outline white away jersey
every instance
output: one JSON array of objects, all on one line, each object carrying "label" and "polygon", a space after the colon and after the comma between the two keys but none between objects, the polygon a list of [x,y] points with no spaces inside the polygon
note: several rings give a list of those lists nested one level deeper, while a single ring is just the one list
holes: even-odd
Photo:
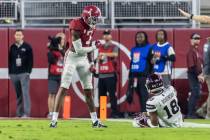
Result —
[{"label": "white away jersey", "polygon": [[162,93],[154,96],[147,100],[146,106],[147,112],[157,112],[159,119],[159,123],[161,127],[181,127],[183,122],[182,117],[181,111],[179,105],[178,106],[178,101],[176,95],[176,91],[173,86],[169,86],[171,87],[166,88]]}]

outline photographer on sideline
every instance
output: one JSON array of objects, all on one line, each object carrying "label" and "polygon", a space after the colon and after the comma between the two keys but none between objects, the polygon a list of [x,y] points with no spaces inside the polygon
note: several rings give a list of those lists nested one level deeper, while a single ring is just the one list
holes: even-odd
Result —
[{"label": "photographer on sideline", "polygon": [[48,94],[49,92],[48,101],[48,107],[49,111],[48,118],[51,118],[55,101],[55,97],[59,86],[60,85],[61,75],[61,74],[63,70],[64,59],[65,41],[65,34],[63,33],[59,33],[54,37],[49,37],[48,49],[49,49],[47,56],[48,56],[48,69],[49,67],[48,74]]}]

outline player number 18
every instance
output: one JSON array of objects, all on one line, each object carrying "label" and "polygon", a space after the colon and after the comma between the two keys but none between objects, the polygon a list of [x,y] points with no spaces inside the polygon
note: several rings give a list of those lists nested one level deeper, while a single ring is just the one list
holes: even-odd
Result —
[{"label": "player number 18", "polygon": [[176,114],[179,110],[180,109],[175,99],[170,102],[170,107],[171,109],[168,108],[168,106],[165,106],[164,109],[166,112],[169,120],[174,114]]}]

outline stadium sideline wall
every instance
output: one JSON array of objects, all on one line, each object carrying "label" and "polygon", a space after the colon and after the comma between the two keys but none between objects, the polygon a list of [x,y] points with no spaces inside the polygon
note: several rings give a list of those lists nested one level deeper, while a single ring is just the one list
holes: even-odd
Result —
[{"label": "stadium sideline wall", "polygon": [[[47,88],[47,49],[46,45],[48,41],[48,35],[54,35],[59,32],[64,32],[69,38],[69,33],[68,29],[58,28],[54,29],[44,28],[28,28],[24,30],[25,41],[30,43],[32,45],[34,54],[34,68],[31,77],[30,92],[32,107],[31,117],[46,117],[48,109],[47,104],[48,91]],[[177,60],[175,64],[175,71],[173,71],[173,78],[174,76],[173,84],[176,88],[178,92],[179,103],[181,106],[183,114],[187,112],[187,98],[189,90],[188,83],[186,76],[186,54],[190,44],[190,35],[194,32],[200,33],[202,38],[200,50],[202,51],[202,47],[206,40],[205,38],[210,35],[210,29],[166,29],[168,34],[168,40],[173,46],[175,50]],[[136,112],[140,111],[140,108],[137,95],[135,94],[134,98],[134,103],[130,105],[125,102],[125,92],[127,88],[127,78],[129,62],[129,51],[131,47],[133,47],[136,32],[140,31],[144,31],[148,33],[150,43],[155,43],[155,32],[159,29],[143,29],[139,28],[131,29],[122,28],[124,29],[116,29],[112,30],[113,40],[120,43],[120,49],[117,73],[118,73],[118,85],[116,94],[120,103],[118,106],[121,112]],[[8,55],[9,47],[14,41],[14,28],[0,28],[0,54],[1,58],[0,65],[0,117],[14,117],[16,110],[16,97],[13,85],[9,79],[8,72]],[[81,90],[81,86],[77,77],[75,77],[72,85],[70,88],[69,93],[72,98],[72,102],[71,117],[88,117],[89,115]],[[200,104],[206,99],[207,93],[207,88],[204,83],[202,91],[203,91],[200,102]],[[102,35],[103,29],[99,29],[94,35],[94,39],[101,39]],[[94,92],[97,93],[97,84],[95,84]]]}]

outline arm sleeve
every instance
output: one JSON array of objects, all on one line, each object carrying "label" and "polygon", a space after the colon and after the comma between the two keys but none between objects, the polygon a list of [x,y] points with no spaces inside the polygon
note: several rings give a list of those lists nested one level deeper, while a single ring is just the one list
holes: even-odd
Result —
[{"label": "arm sleeve", "polygon": [[8,60],[8,64],[9,74],[11,73],[12,65],[12,45],[10,48]]},{"label": "arm sleeve", "polygon": [[197,60],[196,55],[192,52],[191,52],[187,54],[188,69],[188,71],[197,75],[199,75],[199,73],[196,66]]},{"label": "arm sleeve", "polygon": [[162,59],[166,59],[164,60],[175,62],[176,61],[175,52],[172,46],[168,48],[168,55]]},{"label": "arm sleeve", "polygon": [[171,45],[168,49],[168,56],[173,55],[175,55],[175,52],[172,46]]},{"label": "arm sleeve", "polygon": [[131,63],[130,64],[132,63],[133,59],[133,47],[130,52]]},{"label": "arm sleeve", "polygon": [[146,103],[146,108],[147,112],[153,112],[157,111],[155,100],[152,98],[150,98]]},{"label": "arm sleeve", "polygon": [[171,55],[166,58],[166,59],[170,61],[175,62],[176,60],[176,59],[175,55]]},{"label": "arm sleeve", "polygon": [[29,44],[28,57],[28,72],[31,73],[32,72],[33,64],[33,51],[31,46]]},{"label": "arm sleeve", "polygon": [[152,48],[152,46],[149,51],[149,53],[147,57],[148,62],[151,64],[151,61],[153,57],[153,55],[152,50],[153,52]]},{"label": "arm sleeve", "polygon": [[149,64],[149,73],[151,74],[152,73],[154,69],[153,70],[154,64],[152,64],[153,54],[152,50],[153,51],[151,46],[148,57],[147,56],[147,60]]},{"label": "arm sleeve", "polygon": [[187,55],[188,68],[196,66],[196,60],[194,56],[193,52],[189,52]]},{"label": "arm sleeve", "polygon": [[133,49],[131,49],[130,53],[131,61],[130,59],[129,70],[129,78],[132,78],[133,77],[131,71],[132,64],[133,58]]},{"label": "arm sleeve", "polygon": [[176,58],[175,56],[175,52],[172,46],[170,48],[169,46],[168,53],[168,60],[174,62],[175,62]]},{"label": "arm sleeve", "polygon": [[77,53],[83,55],[91,52],[97,48],[95,47],[97,46],[93,45],[90,47],[83,47],[82,44],[81,39],[79,39],[77,40],[72,42],[73,45],[76,52]]}]

